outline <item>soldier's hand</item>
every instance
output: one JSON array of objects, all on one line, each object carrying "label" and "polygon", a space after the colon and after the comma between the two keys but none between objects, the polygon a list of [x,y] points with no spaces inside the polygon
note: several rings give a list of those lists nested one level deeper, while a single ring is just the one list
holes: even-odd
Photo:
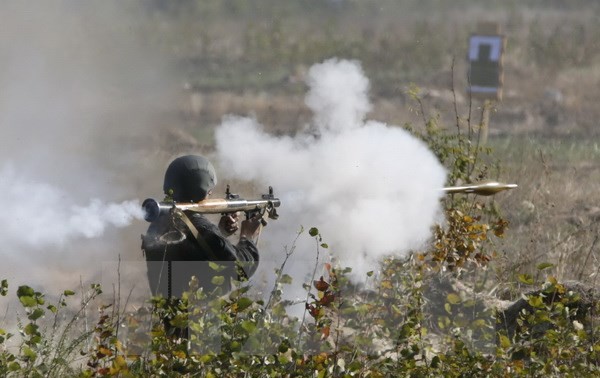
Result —
[{"label": "soldier's hand", "polygon": [[237,212],[235,213],[231,213],[223,215],[220,220],[218,225],[219,229],[224,236],[229,236],[236,232],[239,228],[238,219],[239,221],[239,216]]},{"label": "soldier's hand", "polygon": [[240,238],[245,238],[249,240],[255,241],[258,237],[260,233],[263,224],[262,221],[262,214],[258,214],[248,219],[241,222],[241,226],[240,233]]}]

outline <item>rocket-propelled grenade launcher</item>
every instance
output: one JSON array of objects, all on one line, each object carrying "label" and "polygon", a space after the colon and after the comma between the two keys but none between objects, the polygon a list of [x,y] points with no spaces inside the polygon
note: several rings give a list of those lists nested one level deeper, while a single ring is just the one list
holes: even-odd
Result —
[{"label": "rocket-propelled grenade launcher", "polygon": [[441,190],[447,194],[464,193],[470,193],[479,195],[488,196],[493,195],[501,191],[512,189],[518,186],[515,184],[506,184],[495,182],[487,182],[485,183],[468,185],[464,186],[445,187]]},{"label": "rocket-propelled grenade launcher", "polygon": [[[240,198],[238,194],[232,194],[230,191],[228,184],[227,186],[225,199],[207,199],[194,203],[177,203],[173,201],[167,201],[159,202],[151,198],[144,200],[142,204],[142,208],[144,215],[144,219],[149,222],[156,220],[161,215],[170,213],[173,210],[178,209],[182,211],[189,211],[207,214],[221,214],[234,213],[240,211],[245,212],[247,218],[253,217],[259,214],[263,217],[266,213],[270,219],[277,219],[278,215],[275,209],[281,205],[281,200],[273,195],[273,188],[270,186],[268,194],[263,194],[260,199],[256,199],[248,200]],[[262,218],[263,225],[267,222]]]}]

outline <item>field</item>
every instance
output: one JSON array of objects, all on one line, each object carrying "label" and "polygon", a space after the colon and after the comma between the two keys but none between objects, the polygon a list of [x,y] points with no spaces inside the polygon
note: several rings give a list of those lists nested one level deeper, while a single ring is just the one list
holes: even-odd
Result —
[{"label": "field", "polygon": [[[253,115],[273,134],[293,134],[310,121],[310,114],[304,103],[303,76],[310,64],[332,57],[359,60],[371,82],[371,100],[374,106],[367,118],[399,126],[408,124],[418,129],[424,127],[424,118],[435,117],[439,128],[455,132],[458,115],[463,133],[471,125],[475,134],[481,118],[482,101],[468,99],[466,92],[466,52],[468,35],[477,31],[477,22],[497,20],[502,34],[508,39],[504,60],[504,92],[502,100],[491,105],[488,145],[492,150],[490,158],[499,170],[491,178],[519,184],[519,189],[494,198],[511,224],[510,240],[504,248],[509,256],[516,254],[523,263],[543,260],[555,263],[562,279],[581,279],[595,272],[599,265],[592,263],[600,199],[594,184],[600,174],[600,151],[597,126],[600,73],[600,44],[595,37],[599,35],[596,6],[592,1],[545,7],[538,2],[516,3],[491,2],[485,6],[466,1],[451,5],[433,1],[401,5],[384,1],[367,4],[334,1],[312,3],[309,12],[315,13],[310,22],[299,22],[294,5],[278,6],[266,2],[252,6],[230,1],[231,18],[218,24],[228,28],[226,33],[205,23],[177,22],[172,27],[202,37],[194,48],[184,44],[171,47],[184,56],[190,97],[182,101],[182,113],[188,124],[181,128],[210,151],[211,131],[224,114]],[[422,105],[409,94],[415,87]],[[586,265],[585,274],[580,273],[582,265]]]},{"label": "field", "polygon": [[[305,100],[310,68],[331,58],[358,63],[369,82],[368,98],[372,106],[364,118],[409,131],[427,144],[448,170],[447,186],[491,180],[518,184],[518,188],[488,197],[459,194],[442,199],[444,218],[425,247],[386,257],[357,284],[352,274],[364,274],[362,266],[335,266],[335,258],[326,263],[331,235],[327,224],[296,224],[287,234],[293,243],[285,246],[268,300],[244,288],[218,299],[190,293],[188,312],[156,300],[151,306],[125,290],[140,277],[118,274],[119,286],[102,289],[86,280],[79,286],[61,287],[79,267],[94,268],[78,257],[55,269],[50,293],[16,275],[22,261],[6,253],[9,268],[0,295],[10,297],[17,286],[17,332],[11,330],[14,315],[8,313],[0,324],[0,373],[10,376],[257,376],[564,376],[595,376],[600,368],[598,315],[598,277],[600,273],[600,133],[598,128],[600,88],[600,5],[595,1],[452,1],[262,0],[251,2],[240,0],[153,0],[146,3],[72,7],[81,20],[68,18],[89,41],[70,31],[61,46],[84,51],[71,57],[78,84],[92,81],[80,67],[101,66],[97,80],[106,82],[98,95],[72,90],[79,111],[74,123],[100,123],[90,131],[60,127],[40,136],[40,147],[62,139],[57,155],[66,156],[73,173],[91,161],[101,183],[73,191],[73,199],[88,198],[91,186],[117,201],[133,196],[159,194],[164,168],[174,156],[193,151],[217,159],[220,153],[216,145],[218,129],[230,113],[255,120],[274,138],[294,137],[310,131],[313,115]],[[499,101],[484,102],[467,94],[467,40],[481,22],[495,21],[506,40],[503,62],[503,95]],[[111,243],[76,244],[56,253],[60,256],[78,256],[69,250],[116,251],[127,260],[139,260],[139,235],[147,225],[139,221],[124,232],[108,232]],[[194,330],[191,342],[218,340],[219,350],[190,350],[156,326],[165,313]],[[27,161],[29,149],[6,144],[4,158]],[[295,256],[309,255],[309,277],[293,274]],[[245,196],[258,191],[254,182],[233,178],[238,190]],[[301,312],[294,311],[286,292],[302,292]],[[64,176],[53,167],[40,176],[58,181]],[[88,147],[66,141],[71,134],[82,138]],[[47,16],[59,21],[68,4]],[[399,226],[389,221],[384,227],[393,234]],[[224,181],[214,191],[224,191]]]}]

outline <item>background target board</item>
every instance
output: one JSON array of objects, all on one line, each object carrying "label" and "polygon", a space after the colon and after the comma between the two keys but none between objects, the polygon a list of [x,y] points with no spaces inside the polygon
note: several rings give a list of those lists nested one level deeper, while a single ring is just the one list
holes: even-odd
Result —
[{"label": "background target board", "polygon": [[502,56],[504,48],[504,37],[500,35],[472,35],[469,40],[469,49],[468,53],[469,69],[468,75],[469,81],[469,92],[473,97],[485,99],[501,99],[503,75],[502,70]]}]

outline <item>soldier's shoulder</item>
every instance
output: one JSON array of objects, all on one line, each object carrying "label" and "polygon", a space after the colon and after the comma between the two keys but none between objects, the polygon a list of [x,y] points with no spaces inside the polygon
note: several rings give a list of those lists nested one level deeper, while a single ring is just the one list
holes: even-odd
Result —
[{"label": "soldier's shoulder", "polygon": [[203,214],[194,212],[190,212],[186,214],[196,228],[204,230],[208,230],[213,232],[218,231],[218,227],[212,222]]}]

